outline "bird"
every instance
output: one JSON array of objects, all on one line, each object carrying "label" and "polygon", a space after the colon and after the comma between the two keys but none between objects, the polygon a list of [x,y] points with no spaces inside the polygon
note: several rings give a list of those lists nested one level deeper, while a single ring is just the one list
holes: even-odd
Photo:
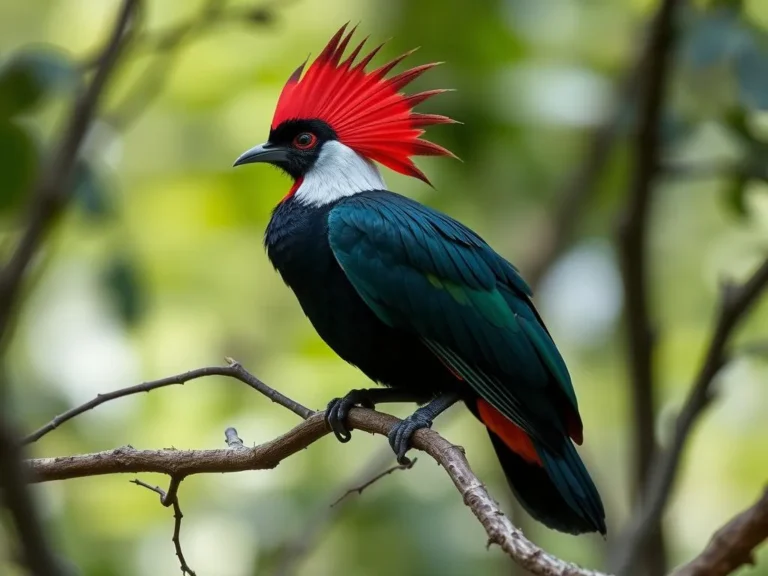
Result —
[{"label": "bird", "polygon": [[233,164],[270,163],[291,178],[293,185],[273,209],[262,240],[269,261],[295,297],[315,331],[336,355],[362,372],[376,386],[353,390],[329,401],[325,413],[326,423],[342,444],[352,438],[346,419],[353,406],[373,407],[385,403],[414,403],[419,408],[392,428],[387,437],[399,463],[406,463],[414,431],[431,427],[437,416],[461,402],[485,428],[511,492],[531,517],[549,528],[567,534],[606,533],[605,514],[600,495],[574,445],[583,443],[583,425],[571,377],[557,346],[532,301],[532,291],[516,267],[495,251],[481,236],[451,216],[387,188],[379,165],[432,186],[428,176],[412,161],[414,156],[456,157],[451,151],[422,137],[428,126],[461,123],[444,115],[415,112],[414,107],[447,90],[435,89],[407,95],[401,90],[440,62],[425,63],[390,76],[393,69],[416,50],[411,50],[370,71],[369,65],[384,43],[361,55],[368,36],[343,57],[358,26],[347,31],[349,23],[340,27],[309,66],[309,56],[286,81],[277,99],[267,141],[243,152]]}]

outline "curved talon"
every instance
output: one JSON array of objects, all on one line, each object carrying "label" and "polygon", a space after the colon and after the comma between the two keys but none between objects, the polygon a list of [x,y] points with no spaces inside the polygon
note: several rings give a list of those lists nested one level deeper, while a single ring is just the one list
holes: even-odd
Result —
[{"label": "curved talon", "polygon": [[330,427],[338,441],[345,444],[351,440],[351,432],[346,426],[343,419],[338,416],[343,403],[343,398],[333,398],[327,406],[325,418],[326,424]]},{"label": "curved talon", "polygon": [[409,449],[411,437],[418,430],[424,428],[431,428],[432,424],[432,420],[417,412],[409,416],[394,426],[390,431],[388,435],[389,443],[396,455],[398,463],[402,465],[406,465],[410,464],[410,460],[404,456]]},{"label": "curved talon", "polygon": [[331,429],[339,442],[346,443],[351,440],[351,430],[347,427],[346,422],[349,412],[356,404],[367,408],[374,409],[376,404],[365,394],[365,391],[353,390],[342,398],[335,398],[331,400],[327,406],[325,419],[327,424]]}]

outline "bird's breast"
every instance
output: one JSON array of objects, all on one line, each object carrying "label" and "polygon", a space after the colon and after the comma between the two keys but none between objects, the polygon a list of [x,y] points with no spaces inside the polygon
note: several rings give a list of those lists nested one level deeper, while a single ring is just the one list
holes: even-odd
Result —
[{"label": "bird's breast", "polygon": [[328,240],[328,214],[333,206],[311,207],[289,199],[276,208],[266,231],[265,244],[269,258],[287,285],[292,289],[304,312],[321,338],[343,359],[359,368],[375,381],[394,386],[409,387],[413,389],[440,385],[448,373],[435,357],[412,335],[396,331],[383,323],[361,298],[336,260]]},{"label": "bird's breast", "polygon": [[[297,201],[288,199],[276,208],[266,232],[265,243],[269,258],[285,282],[295,294],[304,312],[322,338],[341,355],[352,362],[350,356],[362,352],[361,348],[374,346],[372,334],[383,326],[358,295],[336,260],[330,247],[327,231],[328,213],[333,205],[320,207],[306,206]],[[360,345],[353,350],[351,344],[356,338]]]}]

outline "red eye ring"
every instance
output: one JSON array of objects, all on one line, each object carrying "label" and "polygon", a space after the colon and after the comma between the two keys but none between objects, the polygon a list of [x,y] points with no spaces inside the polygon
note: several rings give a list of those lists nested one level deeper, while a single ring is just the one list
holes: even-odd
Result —
[{"label": "red eye ring", "polygon": [[309,132],[304,132],[299,134],[294,138],[293,143],[294,147],[303,150],[311,149],[316,145],[317,141],[317,137],[313,133]]}]

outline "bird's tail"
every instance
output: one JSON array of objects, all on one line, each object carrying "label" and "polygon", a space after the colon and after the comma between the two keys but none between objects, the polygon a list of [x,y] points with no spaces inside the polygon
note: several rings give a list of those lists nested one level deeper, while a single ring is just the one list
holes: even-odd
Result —
[{"label": "bird's tail", "polygon": [[478,400],[479,419],[486,425],[499,461],[514,495],[526,511],[534,518],[550,528],[573,535],[591,532],[606,534],[605,516],[602,501],[595,486],[570,439],[564,436],[562,446],[558,453],[548,450],[534,441],[520,428],[483,400]]}]

